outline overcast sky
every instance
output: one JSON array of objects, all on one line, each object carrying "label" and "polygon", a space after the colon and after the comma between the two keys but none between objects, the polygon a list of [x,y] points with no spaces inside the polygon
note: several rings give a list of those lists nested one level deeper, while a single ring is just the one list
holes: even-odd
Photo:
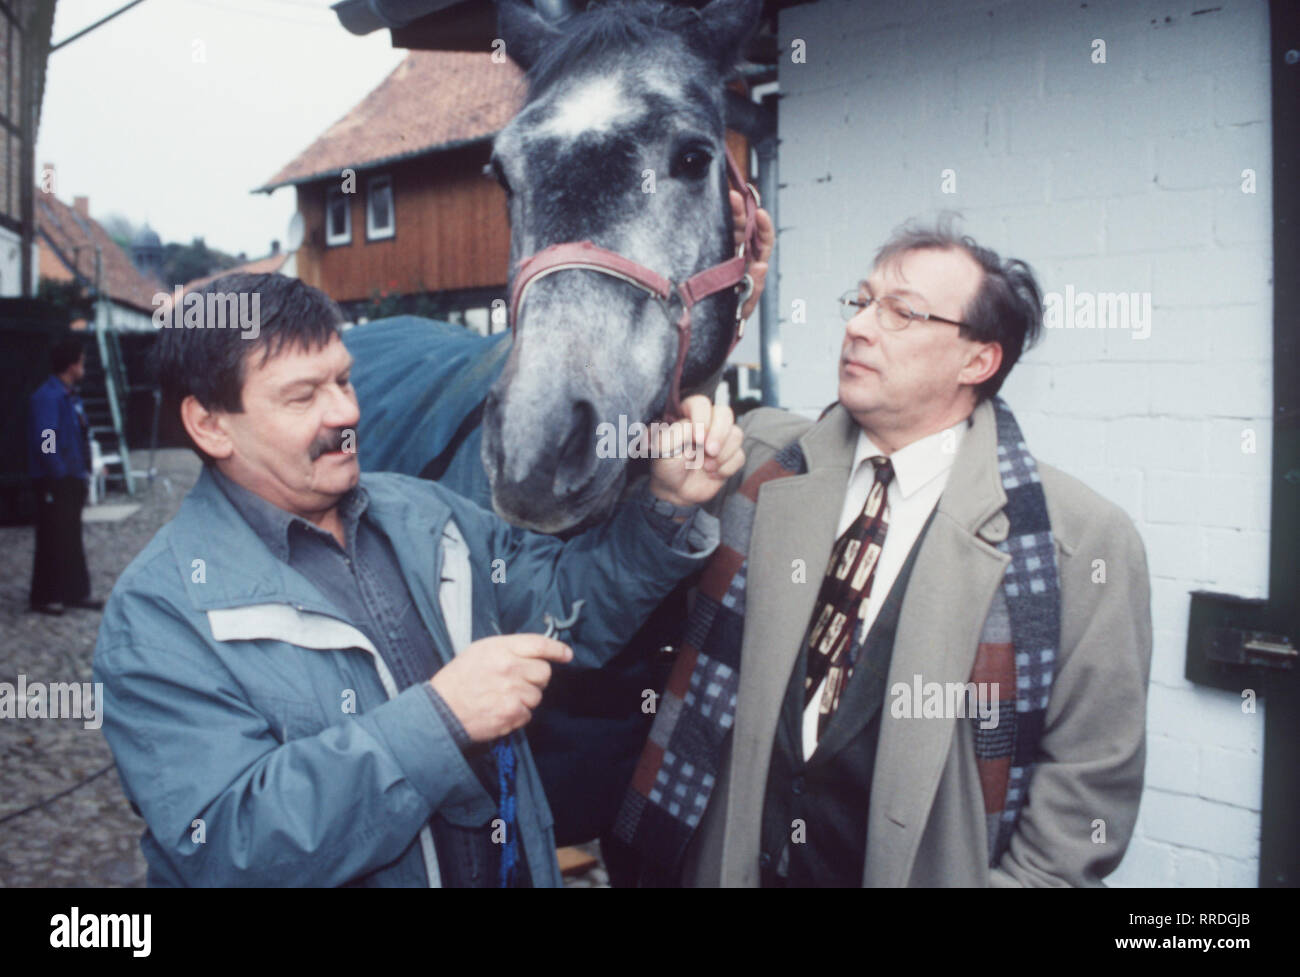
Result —
[{"label": "overcast sky", "polygon": [[[55,165],[57,195],[68,204],[77,195],[89,196],[91,213],[97,220],[118,212],[138,224],[147,220],[167,243],[203,236],[210,246],[256,258],[269,252],[272,238],[284,242],[296,201],[292,187],[271,194],[250,194],[356,104],[398,64],[406,53],[392,48],[387,30],[359,38],[342,29],[327,0],[147,0],[50,57],[37,148],[37,173],[46,162]],[[125,4],[128,0],[58,0],[53,35],[54,44]]]}]

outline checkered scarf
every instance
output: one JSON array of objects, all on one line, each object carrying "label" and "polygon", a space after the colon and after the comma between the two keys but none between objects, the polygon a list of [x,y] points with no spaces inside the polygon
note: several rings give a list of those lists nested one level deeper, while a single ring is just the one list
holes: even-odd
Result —
[{"label": "checkered scarf", "polygon": [[[675,878],[686,848],[703,815],[718,775],[723,747],[735,719],[745,608],[747,553],[759,489],[766,481],[806,473],[808,464],[796,440],[756,470],[724,504],[724,538],[704,570],[685,627],[683,641],[646,744],[614,826],[615,836],[638,849],[661,878]],[[1012,559],[985,620],[970,681],[988,683],[993,693],[1014,688],[1014,710],[1000,708],[997,727],[981,730],[979,716],[971,716],[977,766],[984,799],[990,867],[995,866],[1007,848],[1026,800],[1055,672],[1060,616],[1059,581],[1046,502],[1036,467],[1009,407],[994,397],[999,474],[1007,498],[1008,536],[996,547]]]}]

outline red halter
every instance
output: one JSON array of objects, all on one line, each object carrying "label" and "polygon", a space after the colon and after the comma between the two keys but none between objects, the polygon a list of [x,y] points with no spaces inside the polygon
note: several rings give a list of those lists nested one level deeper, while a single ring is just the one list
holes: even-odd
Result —
[{"label": "red halter", "polygon": [[758,194],[753,186],[745,182],[729,150],[725,154],[729,187],[741,191],[745,205],[745,236],[733,257],[695,274],[679,285],[651,270],[615,252],[599,247],[588,241],[559,243],[548,247],[521,261],[516,270],[510,302],[511,329],[517,329],[522,303],[529,286],[541,278],[562,270],[575,269],[595,271],[612,276],[644,290],[666,306],[675,292],[681,301],[682,311],[676,323],[679,334],[679,347],[666,409],[670,417],[681,417],[680,381],[691,339],[691,307],[702,299],[732,287],[738,288],[736,321],[728,356],[743,335],[744,321],[739,311],[753,289],[753,281],[747,270],[757,254],[758,240],[756,213],[759,205]]}]

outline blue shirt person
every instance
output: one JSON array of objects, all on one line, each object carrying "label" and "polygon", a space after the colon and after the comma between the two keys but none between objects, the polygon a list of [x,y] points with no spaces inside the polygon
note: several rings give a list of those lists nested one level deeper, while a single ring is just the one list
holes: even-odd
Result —
[{"label": "blue shirt person", "polygon": [[89,465],[86,416],[81,400],[74,391],[84,374],[84,346],[79,338],[69,335],[56,343],[51,352],[51,375],[30,397],[27,435],[29,470],[37,500],[35,552],[30,600],[32,609],[49,615],[61,615],[68,606],[96,610],[103,604],[89,598],[91,588],[82,539],[81,515],[86,496]]}]

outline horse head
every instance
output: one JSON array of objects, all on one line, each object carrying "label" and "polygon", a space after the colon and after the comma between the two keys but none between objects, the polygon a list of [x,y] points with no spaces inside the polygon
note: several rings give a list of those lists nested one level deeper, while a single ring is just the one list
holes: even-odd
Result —
[{"label": "horse head", "polygon": [[[555,25],[516,0],[501,0],[500,31],[508,53],[528,71],[529,94],[521,111],[496,137],[490,166],[506,192],[510,217],[512,286],[524,260],[560,243],[588,242],[677,284],[734,256],[725,149],[724,86],[761,9],[761,0],[713,0],[702,11],[646,0],[598,5]],[[628,477],[628,451],[597,450],[602,431],[620,430],[659,418],[671,402],[679,355],[677,295],[663,299],[617,275],[563,265],[563,271],[530,280],[512,323],[515,334],[509,358],[484,407],[482,455],[497,512],[513,523],[552,533],[573,529],[604,519],[620,497]],[[732,343],[737,295],[727,288],[695,304],[679,382],[683,391],[702,384],[720,368]]]}]

